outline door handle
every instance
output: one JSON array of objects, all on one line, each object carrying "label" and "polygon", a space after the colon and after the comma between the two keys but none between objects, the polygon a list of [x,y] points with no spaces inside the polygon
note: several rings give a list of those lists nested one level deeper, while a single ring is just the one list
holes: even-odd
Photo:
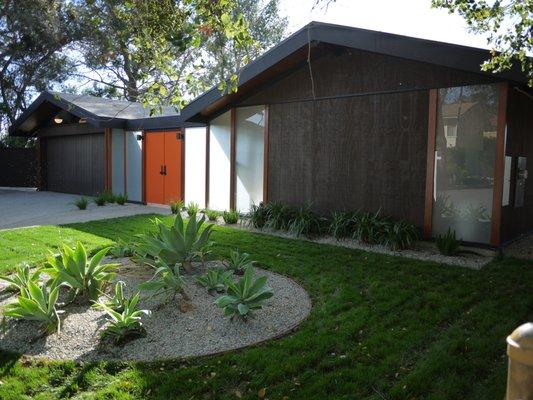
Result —
[{"label": "door handle", "polygon": [[160,166],[160,172],[159,170],[160,175],[164,175],[164,172],[163,165]]},{"label": "door handle", "polygon": [[166,177],[167,173],[167,167],[165,164],[163,167],[163,175],[165,175]]}]

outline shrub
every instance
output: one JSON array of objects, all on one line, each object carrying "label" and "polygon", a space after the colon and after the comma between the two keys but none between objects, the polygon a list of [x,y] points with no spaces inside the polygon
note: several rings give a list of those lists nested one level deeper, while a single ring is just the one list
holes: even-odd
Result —
[{"label": "shrub", "polygon": [[226,224],[235,224],[237,223],[239,219],[239,215],[238,211],[234,210],[229,210],[231,211],[224,211],[222,217],[223,215],[223,219]]},{"label": "shrub", "polygon": [[170,202],[170,206],[172,214],[177,214],[184,208],[184,204],[183,200],[178,200],[176,201],[172,201]]},{"label": "shrub", "polygon": [[321,230],[321,222],[319,218],[316,214],[311,211],[311,204],[306,204],[306,205],[298,207],[293,213],[289,221],[287,229],[290,233],[298,237],[302,236],[311,237],[309,236],[320,234]]},{"label": "shrub", "polygon": [[253,268],[249,267],[242,278],[236,283],[232,282],[228,282],[227,295],[222,296],[215,301],[216,305],[223,309],[226,316],[230,316],[232,320],[236,315],[244,319],[253,316],[253,311],[261,309],[267,299],[273,296],[273,292],[266,284],[267,278],[263,276],[254,280],[253,277]]},{"label": "shrub", "polygon": [[103,194],[98,194],[94,199],[95,204],[98,206],[104,206],[106,203],[106,196]]},{"label": "shrub", "polygon": [[205,274],[197,278],[197,282],[201,285],[207,288],[208,292],[216,292],[221,293],[226,291],[228,283],[232,274],[232,271],[225,271],[219,268],[213,268],[208,270]]},{"label": "shrub", "polygon": [[127,194],[119,194],[115,196],[114,195],[115,202],[119,205],[124,205],[127,201],[128,197]]},{"label": "shrub", "polygon": [[193,214],[194,215],[198,214],[199,209],[199,205],[197,203],[193,202],[189,202],[187,206],[187,213],[190,218]]},{"label": "shrub", "polygon": [[63,250],[59,255],[49,257],[42,271],[50,276],[53,280],[53,286],[65,285],[74,291],[74,297],[79,295],[86,296],[92,301],[97,301],[99,296],[103,291],[106,285],[112,280],[115,275],[113,271],[119,265],[115,264],[100,264],[101,260],[108,253],[108,248],[98,251],[88,262],[86,250],[82,244],[79,242],[74,250],[64,245]]},{"label": "shrub", "polygon": [[184,291],[185,281],[180,272],[180,264],[176,263],[173,267],[170,266],[162,260],[157,260],[152,266],[157,270],[152,278],[152,279],[146,282],[142,283],[138,286],[140,290],[153,291],[154,295],[163,294],[174,297],[178,293],[182,295],[186,300],[188,297]]},{"label": "shrub", "polygon": [[104,200],[105,203],[115,203],[115,196],[112,192],[111,190],[104,190],[101,195]]},{"label": "shrub", "polygon": [[242,275],[247,268],[253,266],[253,262],[250,258],[249,253],[241,253],[237,250],[233,250],[235,251],[231,251],[229,259],[224,263],[226,269],[231,272],[238,275]]},{"label": "shrub", "polygon": [[104,303],[100,303],[99,305],[107,314],[110,318],[110,324],[102,334],[102,337],[111,337],[117,345],[134,338],[145,335],[145,329],[142,325],[141,317],[143,314],[148,316],[152,313],[148,310],[139,310],[137,307],[140,297],[139,293],[135,293],[132,297],[125,300],[123,309],[120,313]]},{"label": "shrub", "polygon": [[87,198],[83,197],[80,198],[74,201],[74,203],[80,211],[81,210],[86,210],[88,203],[88,202]]},{"label": "shrub", "polygon": [[118,281],[115,285],[114,289],[114,293],[113,297],[107,296],[107,301],[98,300],[100,301],[94,304],[94,308],[101,308],[101,305],[104,304],[108,307],[117,312],[120,313],[124,310],[128,299],[124,294],[124,289],[126,285],[123,281]]},{"label": "shrub", "polygon": [[413,243],[419,238],[418,231],[415,226],[404,221],[400,221],[398,222],[389,222],[384,225],[384,233],[383,237],[384,241],[383,244],[393,250],[402,250],[411,247]]},{"label": "shrub", "polygon": [[357,219],[358,212],[342,212],[334,211],[331,215],[331,221],[328,228],[328,233],[338,240],[340,239],[345,238],[352,236],[353,232],[355,228],[355,222]]},{"label": "shrub", "polygon": [[456,255],[459,251],[461,244],[461,240],[456,239],[456,233],[449,228],[448,229],[445,235],[438,235],[436,239],[436,244],[438,249],[441,254],[448,256],[452,256]]},{"label": "shrub", "polygon": [[248,217],[249,217],[248,224],[253,227],[260,229],[264,227],[268,220],[269,216],[269,210],[267,206],[262,202],[260,202],[259,205],[252,204]]},{"label": "shrub", "polygon": [[205,212],[206,217],[207,215],[208,220],[213,222],[218,220],[220,214],[221,213],[215,210],[206,209]]},{"label": "shrub", "polygon": [[361,213],[357,218],[355,222],[355,228],[352,237],[364,243],[371,244],[384,244],[385,240],[386,225],[390,223],[390,221],[382,216],[379,210],[375,213]]},{"label": "shrub", "polygon": [[60,329],[59,311],[56,309],[56,305],[59,293],[59,287],[55,286],[49,287],[45,284],[39,286],[36,282],[29,281],[27,288],[23,289],[15,302],[8,304],[4,307],[4,315],[11,318],[35,321],[40,322],[46,334]]},{"label": "shrub", "polygon": [[135,249],[135,245],[127,243],[121,239],[118,239],[118,240],[110,249],[111,256],[114,258],[133,257]]},{"label": "shrub", "polygon": [[158,219],[154,220],[158,230],[154,233],[138,235],[139,241],[136,245],[136,253],[142,258],[160,259],[169,265],[173,265],[177,263],[181,263],[187,272],[192,272],[191,261],[201,258],[208,252],[207,249],[210,245],[209,238],[212,232],[213,225],[209,224],[202,231],[201,229],[205,221],[205,216],[198,220],[195,214],[193,214],[186,225],[180,213],[177,213],[172,226],[168,227]]},{"label": "shrub", "polygon": [[289,226],[295,212],[295,211],[292,207],[286,206],[280,203],[275,202],[267,204],[268,219],[265,225],[265,227],[277,230],[288,230]]},{"label": "shrub", "polygon": [[7,282],[9,284],[6,290],[12,292],[18,292],[22,293],[28,286],[29,282],[37,283],[40,275],[40,270],[36,269],[33,273],[28,263],[24,263],[16,266],[15,271],[11,276],[6,275],[4,276],[0,276],[0,280]]}]

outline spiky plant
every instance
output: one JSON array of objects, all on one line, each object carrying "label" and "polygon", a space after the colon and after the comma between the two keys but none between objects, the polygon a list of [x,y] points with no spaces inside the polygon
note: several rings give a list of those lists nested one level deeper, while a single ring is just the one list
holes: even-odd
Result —
[{"label": "spiky plant", "polygon": [[175,201],[171,201],[169,205],[170,205],[171,210],[172,214],[176,214],[180,213],[183,208],[184,208],[184,204],[183,200],[179,200]]},{"label": "spiky plant", "polygon": [[219,307],[223,309],[226,316],[230,316],[232,319],[236,316],[246,319],[252,315],[254,311],[262,308],[266,300],[273,296],[273,292],[271,288],[266,285],[267,277],[263,276],[254,280],[253,275],[253,268],[248,267],[244,275],[237,283],[231,282],[228,283],[227,294],[220,297],[215,302]]},{"label": "spiky plant", "polygon": [[242,253],[237,250],[232,250],[230,253],[230,257],[225,261],[223,263],[226,269],[237,275],[242,275],[247,268],[253,266],[254,262],[250,259],[250,255],[247,253]]},{"label": "spiky plant", "polygon": [[321,230],[321,221],[319,217],[313,212],[311,208],[311,204],[307,203],[306,205],[298,207],[294,210],[293,214],[290,219],[287,228],[288,232],[297,237],[302,236],[310,237],[311,236],[320,234]]},{"label": "spiky plant", "polygon": [[226,224],[236,224],[239,220],[239,216],[240,218],[239,212],[236,210],[231,210],[229,211],[224,211],[222,215],[223,219]]},{"label": "spiky plant", "polygon": [[447,231],[444,235],[438,235],[436,239],[436,245],[440,253],[447,256],[454,256],[458,254],[461,246],[461,240],[456,239],[456,234],[455,230],[452,231],[449,227]]},{"label": "spiky plant", "polygon": [[80,210],[84,210],[87,208],[88,202],[87,198],[83,197],[80,198],[75,200],[74,203],[77,207]]},{"label": "spiky plant", "polygon": [[180,271],[180,264],[178,263],[172,266],[159,259],[151,265],[157,270],[154,275],[149,281],[141,283],[138,287],[141,290],[154,292],[154,295],[167,295],[167,297],[173,297],[177,294],[181,294],[184,299],[188,299],[189,298],[184,289],[186,283]]},{"label": "spiky plant", "polygon": [[192,217],[192,215],[197,215],[199,210],[199,206],[197,203],[193,202],[189,202],[187,206],[187,213],[189,217]]},{"label": "spiky plant", "polygon": [[124,310],[126,303],[128,299],[125,295],[125,289],[126,285],[124,281],[119,281],[115,284],[113,297],[106,295],[106,300],[101,299],[96,303],[94,305],[95,308],[100,308],[101,304],[104,304],[115,311],[120,313]]},{"label": "spiky plant", "polygon": [[252,205],[248,214],[248,224],[255,228],[262,229],[268,221],[269,215],[269,208],[262,202],[260,202],[259,205],[252,204]]},{"label": "spiky plant", "polygon": [[233,273],[232,271],[225,271],[219,268],[212,268],[207,271],[204,275],[198,277],[197,280],[198,283],[206,288],[210,292],[216,292],[221,293],[226,291],[228,283]]},{"label": "spiky plant", "polygon": [[109,248],[102,249],[98,252],[88,261],[85,246],[78,242],[74,250],[65,245],[63,246],[63,250],[60,254],[49,257],[42,271],[50,276],[53,281],[53,286],[58,286],[63,285],[68,287],[73,291],[74,297],[79,295],[86,297],[91,301],[97,301],[99,296],[103,293],[105,286],[109,284],[115,275],[114,271],[118,266],[118,264],[101,264],[102,259],[107,253]]},{"label": "spiky plant", "polygon": [[15,271],[12,275],[8,275],[0,276],[0,280],[1,280],[9,284],[6,290],[12,292],[21,292],[28,287],[29,282],[37,282],[40,274],[40,270],[38,268],[31,272],[31,268],[28,263],[23,263],[16,266]]},{"label": "spiky plant", "polygon": [[207,215],[208,220],[213,222],[217,221],[220,216],[220,212],[215,210],[206,209],[205,212],[206,217]]},{"label": "spiky plant", "polygon": [[191,217],[186,225],[180,213],[177,213],[172,226],[168,227],[158,219],[155,219],[157,231],[153,233],[138,235],[138,242],[136,245],[136,251],[140,258],[145,258],[160,259],[169,265],[182,264],[184,269],[190,274],[192,271],[192,262],[203,257],[207,253],[207,249],[210,245],[209,239],[212,232],[213,225],[209,224],[202,230],[205,220],[205,215],[198,220],[195,213]]}]

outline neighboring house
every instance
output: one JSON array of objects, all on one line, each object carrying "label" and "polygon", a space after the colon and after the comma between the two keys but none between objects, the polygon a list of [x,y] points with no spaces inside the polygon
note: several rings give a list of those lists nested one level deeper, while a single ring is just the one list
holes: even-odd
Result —
[{"label": "neighboring house", "polygon": [[[533,190],[525,172],[528,157],[533,157],[533,103],[531,90],[527,88],[525,75],[516,70],[498,74],[481,73],[479,65],[491,55],[484,50],[378,32],[313,22],[246,66],[240,73],[237,93],[225,94],[214,88],[193,101],[181,111],[179,127],[194,123],[207,125],[207,131],[187,129],[185,133],[185,159],[173,158],[174,164],[184,162],[184,198],[214,209],[236,208],[245,212],[253,202],[274,201],[297,205],[309,202],[316,211],[326,214],[332,210],[357,210],[378,211],[414,223],[429,238],[452,228],[466,241],[497,246],[533,229]],[[162,171],[150,170],[145,161],[145,187]],[[143,201],[150,201],[146,188]],[[145,135],[148,150],[150,135]]]}]

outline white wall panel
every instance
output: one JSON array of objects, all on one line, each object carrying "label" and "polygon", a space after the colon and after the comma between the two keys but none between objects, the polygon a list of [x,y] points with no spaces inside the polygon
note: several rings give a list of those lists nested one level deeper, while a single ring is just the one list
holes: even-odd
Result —
[{"label": "white wall panel", "polygon": [[111,145],[112,159],[112,165],[111,169],[112,177],[112,190],[113,194],[123,194],[125,186],[124,179],[124,131],[121,129],[112,129],[112,141]]},{"label": "white wall panel", "polygon": [[139,131],[126,132],[126,150],[127,188],[128,200],[139,202],[142,202],[142,140],[138,140],[137,136],[143,133]]},{"label": "white wall panel", "polygon": [[206,163],[206,128],[187,128],[185,131],[185,194],[184,198],[186,203],[193,202],[199,204],[201,208],[205,207],[205,185]]},{"label": "white wall panel", "polygon": [[208,207],[215,210],[229,210],[230,187],[230,112],[226,112],[212,121],[210,127],[210,142],[209,189],[209,202]]}]

